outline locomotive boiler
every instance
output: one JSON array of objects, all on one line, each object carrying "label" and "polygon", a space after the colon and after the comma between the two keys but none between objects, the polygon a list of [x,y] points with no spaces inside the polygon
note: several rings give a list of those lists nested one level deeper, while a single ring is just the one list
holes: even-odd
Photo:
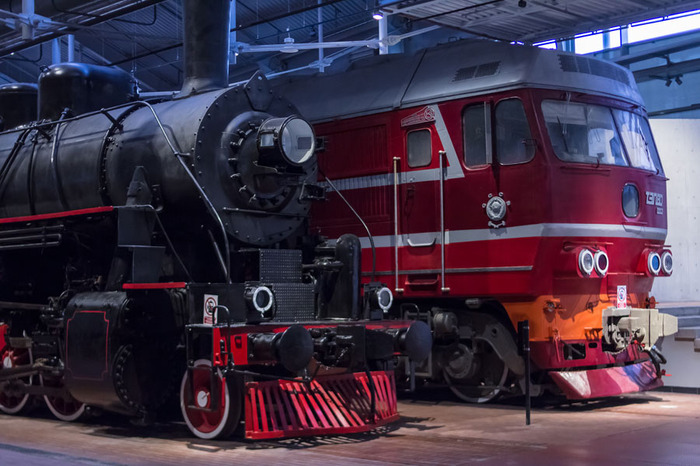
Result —
[{"label": "locomotive boiler", "polygon": [[[354,235],[343,235],[331,245],[307,233],[307,218],[311,203],[324,195],[316,181],[315,132],[290,103],[272,91],[261,72],[244,84],[228,88],[228,0],[199,2],[185,1],[185,78],[182,91],[171,100],[140,101],[131,75],[110,69],[73,63],[54,65],[42,73],[38,87],[38,120],[31,121],[13,111],[17,106],[2,107],[5,130],[0,136],[0,375],[0,411],[11,414],[20,412],[34,396],[41,396],[59,420],[76,420],[88,406],[126,414],[146,423],[168,407],[175,396],[189,430],[202,439],[230,435],[244,420],[247,437],[258,438],[365,430],[397,418],[392,363],[402,353],[420,361],[429,352],[430,334],[425,324],[381,320],[391,301],[391,291],[376,282],[360,287],[360,242]],[[32,99],[31,87],[7,95],[12,99]]]}]

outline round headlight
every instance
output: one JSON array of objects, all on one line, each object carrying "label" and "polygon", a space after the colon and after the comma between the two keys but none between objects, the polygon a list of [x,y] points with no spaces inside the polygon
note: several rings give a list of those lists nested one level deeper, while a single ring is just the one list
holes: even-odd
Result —
[{"label": "round headlight", "polygon": [[289,164],[295,166],[303,165],[313,157],[315,152],[315,137],[313,129],[307,121],[295,116],[284,118],[270,118],[264,121],[258,130],[257,144],[260,155],[258,163],[264,165],[272,166],[282,164]]},{"label": "round headlight", "polygon": [[635,217],[639,214],[639,208],[640,202],[639,197],[639,193],[636,187],[632,184],[628,184],[624,186],[622,193],[622,204],[623,210],[625,215],[630,218]]},{"label": "round headlight", "polygon": [[667,275],[671,275],[673,271],[673,257],[670,251],[664,251],[661,256],[661,265],[663,272]]},{"label": "round headlight", "polygon": [[386,287],[381,287],[377,292],[377,303],[380,309],[384,312],[388,312],[392,305],[393,301],[393,294],[390,289]]},{"label": "round headlight", "polygon": [[281,146],[283,154],[288,161],[295,165],[301,165],[308,161],[313,155],[315,150],[315,139],[313,130],[310,124],[304,120],[292,117],[286,121],[282,129],[281,136]]},{"label": "round headlight", "polygon": [[257,311],[261,314],[263,314],[270,310],[272,306],[274,301],[274,297],[272,291],[268,287],[264,286],[259,286],[252,289],[251,298],[251,302],[256,311]]},{"label": "round headlight", "polygon": [[647,263],[649,272],[653,275],[658,275],[661,269],[661,258],[658,253],[654,252],[650,252],[648,256],[648,261]]},{"label": "round headlight", "polygon": [[581,274],[587,277],[593,272],[595,265],[594,255],[590,250],[586,249],[582,249],[579,254],[578,259],[578,263]]},{"label": "round headlight", "polygon": [[608,255],[603,251],[597,251],[594,256],[595,268],[596,271],[601,277],[605,276],[609,268],[609,262]]}]

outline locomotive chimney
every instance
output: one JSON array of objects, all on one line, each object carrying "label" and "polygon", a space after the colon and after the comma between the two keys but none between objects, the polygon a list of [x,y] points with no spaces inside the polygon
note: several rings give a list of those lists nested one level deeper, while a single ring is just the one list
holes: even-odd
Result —
[{"label": "locomotive chimney", "polygon": [[228,69],[230,0],[183,0],[184,28],[184,60],[185,76],[180,96],[186,96],[211,90],[225,88],[228,84],[229,71]]}]

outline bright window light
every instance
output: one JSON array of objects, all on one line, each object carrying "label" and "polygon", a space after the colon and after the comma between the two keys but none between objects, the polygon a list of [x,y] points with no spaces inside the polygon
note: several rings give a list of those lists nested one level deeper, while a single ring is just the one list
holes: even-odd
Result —
[{"label": "bright window light", "polygon": [[[628,35],[628,44],[695,30],[700,30],[700,10],[693,10],[687,12],[666,17],[660,17],[637,23],[630,24],[627,29]],[[603,31],[593,31],[575,36],[575,51],[579,54],[587,54],[603,50]],[[612,48],[621,47],[620,27],[610,30],[610,41],[608,47]],[[538,47],[552,49],[556,49],[556,41],[550,41],[533,44]]]},{"label": "bright window light", "polygon": [[693,30],[700,29],[700,10],[695,10],[681,14],[670,16],[666,19],[660,18],[630,25],[628,32],[628,39],[629,43],[637,42]]},{"label": "bright window light", "polygon": [[[604,32],[597,32],[592,34],[582,36],[575,38],[575,47],[576,53],[582,54],[586,54],[602,50],[604,49]],[[609,32],[610,38],[609,48],[620,47],[620,35],[619,30],[613,30]]]}]

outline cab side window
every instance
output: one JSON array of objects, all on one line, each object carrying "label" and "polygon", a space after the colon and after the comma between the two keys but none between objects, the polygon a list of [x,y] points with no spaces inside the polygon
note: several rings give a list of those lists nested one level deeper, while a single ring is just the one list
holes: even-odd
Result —
[{"label": "cab side window", "polygon": [[482,103],[465,107],[462,114],[462,121],[465,165],[470,168],[476,168],[485,166],[491,164],[492,160],[491,135],[491,109],[489,104]]},{"label": "cab side window", "polygon": [[430,165],[432,152],[431,134],[430,130],[425,129],[421,130],[412,131],[407,134],[407,145],[408,165],[412,168],[422,167]]},{"label": "cab side window", "polygon": [[534,157],[535,147],[523,105],[519,99],[507,99],[498,103],[495,110],[496,134],[496,153],[498,160],[501,165],[510,165],[528,162]]}]

